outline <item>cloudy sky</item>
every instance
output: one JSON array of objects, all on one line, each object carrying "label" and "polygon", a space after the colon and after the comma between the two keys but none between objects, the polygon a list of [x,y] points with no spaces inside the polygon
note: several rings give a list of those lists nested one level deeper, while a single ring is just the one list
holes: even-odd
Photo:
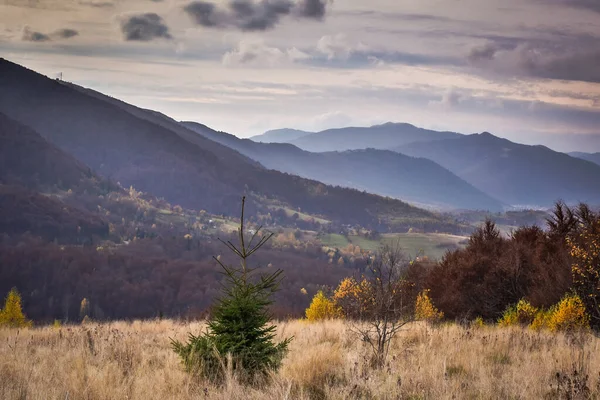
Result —
[{"label": "cloudy sky", "polygon": [[333,0],[264,0],[202,1],[180,0],[0,0],[0,56],[53,77],[61,71],[65,80],[83,85],[143,107],[155,109],[181,120],[194,120],[245,138],[272,128],[286,127],[313,130],[352,125],[364,126],[390,121],[411,123],[423,127],[472,133],[486,131],[524,143],[541,143],[563,150],[600,150],[600,0]]}]

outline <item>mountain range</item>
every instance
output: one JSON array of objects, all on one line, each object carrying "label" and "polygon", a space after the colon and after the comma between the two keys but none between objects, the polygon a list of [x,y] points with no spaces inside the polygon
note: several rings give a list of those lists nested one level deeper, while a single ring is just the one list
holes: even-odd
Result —
[{"label": "mountain range", "polygon": [[416,158],[386,150],[369,149],[314,153],[302,150],[292,144],[280,143],[259,143],[246,139],[240,139],[233,135],[222,132],[217,132],[201,124],[190,122],[182,122],[183,125],[209,139],[234,149],[269,168],[321,181],[325,183],[363,190],[373,193],[398,198],[418,204],[448,209],[483,209],[497,211],[502,209],[502,203],[477,189],[441,166],[425,158]]},{"label": "mountain range", "polygon": [[[198,210],[203,209],[215,214],[238,215],[240,196],[245,193],[249,196],[249,210],[260,208],[268,212],[268,205],[278,204],[345,224],[358,224],[378,229],[409,229],[417,220],[421,229],[457,230],[457,225],[447,218],[410,205],[397,199],[383,197],[357,190],[334,186],[269,169],[235,150],[204,137],[162,114],[136,107],[94,91],[61,81],[51,79],[3,59],[0,62],[0,111],[9,118],[27,127],[104,178],[166,199],[171,203]],[[6,126],[5,130],[17,136],[22,129]]]},{"label": "mountain range", "polygon": [[460,137],[460,133],[434,131],[421,128],[405,123],[390,123],[368,127],[351,127],[325,130],[316,133],[285,129],[270,131],[262,135],[251,137],[255,141],[287,142],[293,144],[302,149],[313,152],[344,151],[370,148],[379,149],[389,149],[406,144],[419,141],[424,142]]},{"label": "mountain range", "polygon": [[[457,230],[459,226],[449,218],[425,209],[472,209],[498,211],[511,206],[549,207],[559,199],[572,203],[582,201],[600,205],[599,165],[581,158],[593,160],[596,155],[558,153],[545,147],[518,144],[487,133],[468,135],[422,129],[409,124],[390,123],[364,128],[333,129],[315,133],[286,129],[271,131],[250,140],[214,130],[199,123],[178,121],[158,112],[137,107],[88,88],[49,78],[1,58],[0,63],[0,124],[2,139],[11,145],[2,149],[2,182],[42,190],[40,182],[62,190],[87,183],[89,189],[95,185],[133,187],[187,208],[227,215],[237,215],[240,195],[249,195],[249,207],[267,212],[275,205],[346,224],[357,224],[379,229],[409,229],[417,220],[423,229]],[[24,172],[31,163],[42,163],[36,172]],[[19,178],[15,168],[23,170]]]},{"label": "mountain range", "polygon": [[[334,129],[305,135],[288,142],[305,149],[331,149],[341,151],[350,148],[363,150],[372,147],[391,151],[408,156],[427,159],[432,161],[498,202],[509,206],[522,207],[548,207],[560,199],[570,203],[585,202],[600,204],[600,186],[597,178],[600,174],[598,154],[574,153],[567,155],[539,145],[527,145],[515,143],[488,133],[467,135],[450,132],[438,132],[417,128],[408,124],[388,123],[371,127]],[[277,135],[282,131],[270,131],[268,138],[284,142],[285,135]],[[445,193],[448,189],[444,186],[439,193]],[[251,139],[261,140],[261,136]]]},{"label": "mountain range", "polygon": [[440,164],[476,187],[508,204],[522,206],[549,206],[559,199],[569,203],[588,202],[595,204],[600,204],[600,166],[550,149],[544,146],[531,146],[518,144],[485,132],[481,134],[466,135],[459,138],[425,143],[416,142],[396,148],[398,152],[417,157],[426,157]]}]

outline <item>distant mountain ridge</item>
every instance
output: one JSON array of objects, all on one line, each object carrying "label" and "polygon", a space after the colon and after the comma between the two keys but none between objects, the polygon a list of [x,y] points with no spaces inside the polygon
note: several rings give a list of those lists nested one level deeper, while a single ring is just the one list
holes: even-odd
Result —
[{"label": "distant mountain ridge", "polygon": [[[285,140],[287,129],[270,131],[268,138],[277,138],[276,142],[288,142],[306,151],[318,152],[356,150],[369,148],[389,150],[402,145],[414,142],[427,142],[445,139],[459,138],[461,134],[453,132],[442,132],[419,128],[413,125],[405,123],[389,123],[367,127],[353,127],[330,129],[314,133],[302,132],[307,134],[292,140]],[[251,139],[256,140],[256,136]]]},{"label": "distant mountain ridge", "polygon": [[556,152],[544,146],[532,146],[519,144],[485,133],[464,136],[456,139],[444,140],[427,143],[413,143],[395,148],[398,152],[416,157],[426,157],[436,162],[483,191],[508,204],[534,206],[550,206],[559,199],[572,203],[581,202],[589,202],[593,204],[600,204],[600,166],[575,158],[563,153]]},{"label": "distant mountain ridge", "polygon": [[435,163],[425,158],[414,158],[390,151],[371,149],[334,152],[313,153],[302,150],[291,144],[273,143],[259,143],[246,139],[240,139],[233,135],[215,131],[203,125],[191,122],[182,122],[183,125],[214,141],[230,147],[272,169],[318,180],[325,183],[348,187],[440,208],[501,210],[503,206],[499,201],[482,192]]},{"label": "distant mountain ridge", "polygon": [[596,164],[600,165],[600,152],[594,153],[574,152],[568,153],[570,156],[578,158],[592,162]]},{"label": "distant mountain ridge", "polygon": [[282,129],[271,130],[262,134],[251,137],[249,139],[257,142],[268,143],[285,143],[296,140],[300,138],[314,133],[295,129],[290,129],[284,128]]}]

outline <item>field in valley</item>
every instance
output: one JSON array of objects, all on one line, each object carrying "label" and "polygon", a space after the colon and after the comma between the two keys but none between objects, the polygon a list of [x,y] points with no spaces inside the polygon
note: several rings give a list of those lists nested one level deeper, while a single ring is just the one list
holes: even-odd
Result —
[{"label": "field in valley", "polygon": [[348,323],[341,321],[314,323],[295,321],[279,323],[279,337],[295,336],[288,355],[268,386],[261,388],[243,388],[232,377],[220,388],[185,373],[177,357],[170,349],[170,338],[184,339],[190,331],[196,333],[202,329],[202,323],[183,323],[164,320],[143,322],[137,321],[26,329],[0,329],[0,399],[11,399],[264,399],[597,399],[600,395],[600,338],[586,333],[571,335],[498,327],[465,328],[455,325],[433,327],[417,322],[404,330],[393,343],[388,363],[384,369],[374,370],[367,361],[370,350],[347,329]]},{"label": "field in valley", "polygon": [[446,251],[464,247],[464,243],[469,239],[466,237],[446,234],[430,233],[392,233],[381,235],[380,240],[372,240],[359,235],[348,235],[347,237],[339,234],[327,234],[319,237],[324,246],[340,248],[346,247],[350,243],[354,245],[358,245],[361,249],[375,251],[383,244],[393,244],[398,242],[405,253],[409,256],[413,258],[421,255],[425,255],[432,259],[441,259]]}]

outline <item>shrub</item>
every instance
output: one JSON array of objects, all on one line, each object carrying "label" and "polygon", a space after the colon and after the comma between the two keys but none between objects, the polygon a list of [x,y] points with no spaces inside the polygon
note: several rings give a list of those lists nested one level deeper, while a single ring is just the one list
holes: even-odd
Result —
[{"label": "shrub", "polygon": [[550,320],[552,316],[552,309],[546,310],[540,309],[536,314],[533,320],[529,327],[534,330],[548,329]]},{"label": "shrub", "polygon": [[568,240],[571,255],[573,259],[572,269],[574,289],[581,299],[586,308],[587,312],[590,317],[592,327],[600,330],[600,220],[589,222],[589,226],[572,240]]},{"label": "shrub", "polygon": [[429,296],[429,291],[430,290],[426,289],[417,295],[415,306],[415,318],[418,320],[423,320],[429,322],[438,322],[443,319],[444,315],[443,312],[439,311],[432,302]]},{"label": "shrub", "polygon": [[28,320],[22,310],[22,300],[20,295],[16,288],[12,288],[6,297],[4,307],[0,311],[0,326],[5,326],[19,328],[28,327],[32,326],[32,322]]},{"label": "shrub", "polygon": [[238,248],[230,242],[225,243],[231,251],[241,259],[241,268],[225,265],[218,257],[214,258],[223,269],[226,283],[223,287],[223,296],[218,301],[209,320],[206,332],[197,336],[190,333],[187,344],[172,339],[172,348],[181,358],[187,370],[194,373],[199,373],[207,379],[219,383],[229,374],[228,370],[234,373],[242,383],[250,384],[259,382],[267,378],[269,372],[278,369],[285,354],[291,338],[278,343],[273,342],[276,326],[270,325],[271,315],[267,308],[272,304],[271,295],[277,290],[282,272],[281,270],[261,276],[257,279],[251,280],[251,274],[257,269],[248,267],[247,259],[268,241],[272,235],[261,236],[254,248],[251,243],[260,234],[258,229],[247,245],[244,236],[244,208],[245,198],[243,198],[239,236],[240,243]]},{"label": "shrub", "polygon": [[470,326],[475,329],[485,328],[485,322],[481,316],[477,316],[472,322],[471,320]]},{"label": "shrub", "polygon": [[335,303],[339,308],[341,313],[345,316],[349,316],[358,309],[364,311],[373,303],[372,290],[372,285],[364,276],[359,283],[355,278],[347,277],[342,280],[334,292],[333,299]]},{"label": "shrub", "polygon": [[570,331],[589,328],[589,316],[586,312],[586,309],[580,297],[575,294],[568,294],[550,311],[550,315],[548,319],[548,328],[552,331]]},{"label": "shrub", "polygon": [[[345,316],[354,322],[351,329],[360,336],[361,340],[369,344],[373,356],[372,361],[374,366],[381,367],[385,364],[391,342],[398,332],[408,323],[414,320],[415,307],[414,302],[416,295],[413,291],[413,285],[405,279],[407,269],[409,262],[401,249],[400,242],[394,244],[383,246],[369,264],[364,277],[359,284],[355,279],[348,280],[348,285],[338,289],[335,296],[341,303]],[[342,294],[346,292],[346,296],[337,296]]]},{"label": "shrub", "polygon": [[502,317],[497,323],[501,326],[528,326],[534,321],[539,310],[535,307],[530,304],[527,300],[522,299],[515,305],[511,306],[507,308]]},{"label": "shrub", "polygon": [[334,301],[327,297],[322,291],[318,291],[316,295],[313,298],[309,308],[306,309],[305,314],[308,321],[316,321],[329,319],[333,319],[341,317],[341,311],[339,307],[334,303]]}]

